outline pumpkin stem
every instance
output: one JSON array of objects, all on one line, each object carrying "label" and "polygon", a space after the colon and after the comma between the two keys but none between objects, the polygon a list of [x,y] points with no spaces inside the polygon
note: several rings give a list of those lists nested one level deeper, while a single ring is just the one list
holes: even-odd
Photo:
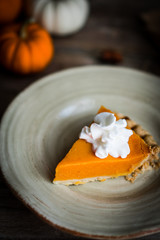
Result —
[{"label": "pumpkin stem", "polygon": [[32,23],[34,23],[34,20],[32,19],[28,19],[30,20],[25,21],[20,30],[20,33],[19,34],[22,39],[26,39],[28,35],[27,34],[27,26]]},{"label": "pumpkin stem", "polygon": [[20,30],[20,38],[25,39],[27,38],[27,33],[26,29],[28,24],[23,24]]}]

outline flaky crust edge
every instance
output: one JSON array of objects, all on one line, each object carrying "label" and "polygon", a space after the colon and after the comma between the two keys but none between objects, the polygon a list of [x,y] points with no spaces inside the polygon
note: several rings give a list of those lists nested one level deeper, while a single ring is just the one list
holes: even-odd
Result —
[{"label": "flaky crust edge", "polygon": [[146,130],[141,127],[142,126],[136,123],[136,122],[132,120],[127,116],[126,116],[121,113],[116,113],[119,119],[125,119],[127,122],[127,126],[133,130],[136,134],[140,136],[149,147],[150,151],[150,154],[146,161],[142,162],[144,163],[129,175],[125,176],[125,178],[127,181],[134,182],[138,175],[145,172],[147,170],[155,169],[159,169],[160,167],[160,155],[159,157],[160,151],[160,147],[155,140],[151,134]]}]

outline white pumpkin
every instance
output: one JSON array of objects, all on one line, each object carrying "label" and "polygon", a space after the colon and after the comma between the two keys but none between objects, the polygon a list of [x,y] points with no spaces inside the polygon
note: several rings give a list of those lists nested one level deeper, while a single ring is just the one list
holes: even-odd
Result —
[{"label": "white pumpkin", "polygon": [[87,19],[89,12],[89,4],[87,0],[26,0],[26,6],[27,14],[31,17],[32,17],[38,22],[47,30],[51,33],[53,34],[60,35],[67,35],[75,32],[79,30],[85,23]]}]

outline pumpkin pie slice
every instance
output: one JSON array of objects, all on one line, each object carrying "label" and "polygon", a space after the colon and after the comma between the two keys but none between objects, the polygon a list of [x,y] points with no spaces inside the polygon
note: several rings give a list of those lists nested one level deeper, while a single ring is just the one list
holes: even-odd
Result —
[{"label": "pumpkin pie slice", "polygon": [[139,173],[141,173],[150,168],[157,168],[160,166],[159,161],[159,156],[160,148],[155,141],[151,135],[146,131],[142,129],[140,125],[138,125],[128,117],[125,116],[119,113],[114,113],[102,106],[101,107],[98,112],[99,113],[106,112],[113,113],[117,120],[121,119],[125,119],[127,122],[127,129],[133,129],[133,134],[129,138],[128,144],[130,149],[130,153],[125,158],[119,157],[114,157],[110,155],[102,159],[96,156],[91,143],[88,142],[83,139],[78,139],[73,145],[68,153],[57,166],[55,176],[53,183],[56,184],[75,185],[82,184],[93,181],[104,181],[108,178],[116,178],[122,176],[124,176],[126,180],[133,182]]}]

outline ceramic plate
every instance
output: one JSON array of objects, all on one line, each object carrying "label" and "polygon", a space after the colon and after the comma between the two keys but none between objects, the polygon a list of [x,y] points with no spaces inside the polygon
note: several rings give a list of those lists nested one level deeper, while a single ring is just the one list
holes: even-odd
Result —
[{"label": "ceramic plate", "polygon": [[123,68],[119,68],[98,66],[87,67],[77,68],[52,74],[33,84],[19,95],[8,108],[3,118],[1,126],[1,160],[0,162],[3,174],[11,187],[24,202],[44,219],[51,224],[76,235],[108,239],[125,239],[149,234],[160,231],[160,175],[158,171],[149,171],[138,177],[134,184],[125,181],[123,177],[102,182],[88,183],[84,185],[74,186],[65,186],[52,184],[56,165],[64,156],[77,138],[80,131],[83,126],[91,122],[98,109],[102,105],[116,111],[121,112],[129,116],[140,124],[154,136],[156,140],[160,143],[160,115],[159,111],[160,95],[160,78],[140,72]]}]

